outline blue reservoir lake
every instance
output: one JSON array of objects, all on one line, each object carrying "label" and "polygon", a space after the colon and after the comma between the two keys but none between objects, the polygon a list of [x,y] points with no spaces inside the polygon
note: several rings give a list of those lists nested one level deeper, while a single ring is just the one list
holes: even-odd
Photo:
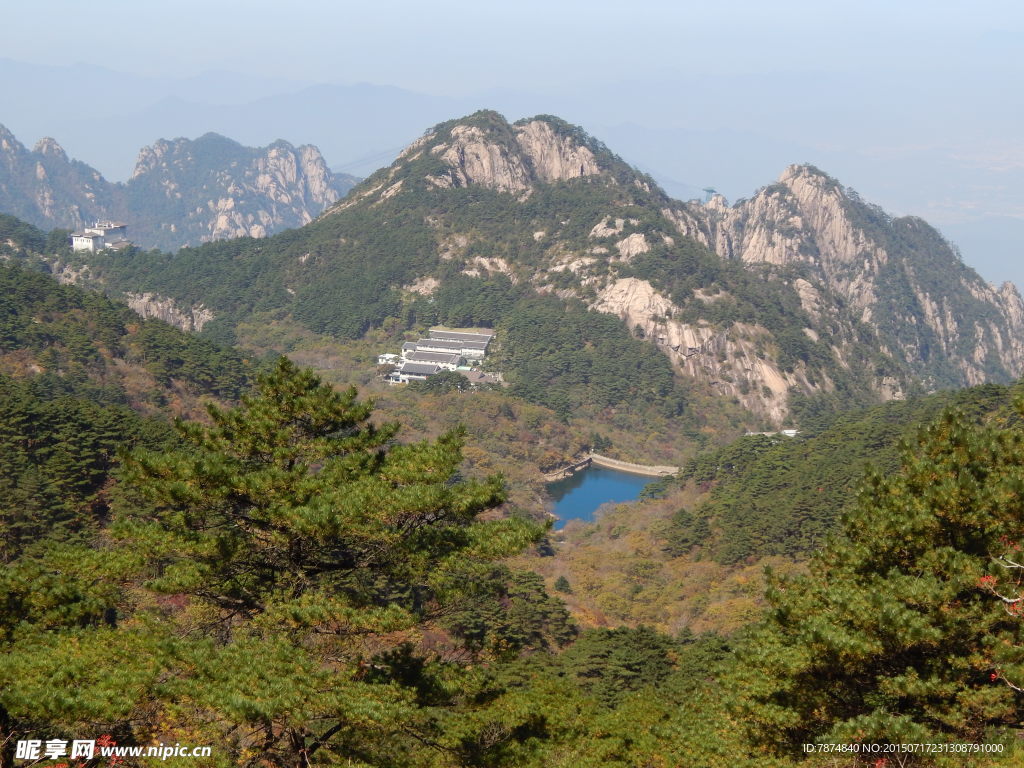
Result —
[{"label": "blue reservoir lake", "polygon": [[636,500],[644,487],[657,478],[629,473],[593,465],[569,477],[549,484],[547,489],[555,503],[552,511],[557,517],[555,528],[560,529],[570,520],[593,521],[596,510],[602,505],[609,502],[620,503]]}]

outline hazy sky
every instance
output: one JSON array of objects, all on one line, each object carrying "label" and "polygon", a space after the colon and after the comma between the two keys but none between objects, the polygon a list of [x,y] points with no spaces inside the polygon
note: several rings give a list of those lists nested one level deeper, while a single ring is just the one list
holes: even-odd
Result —
[{"label": "hazy sky", "polygon": [[[798,1],[726,0],[715,2],[571,0],[519,0],[514,3],[488,3],[462,0],[345,2],[334,0],[244,0],[180,0],[148,3],[135,0],[35,0],[4,9],[3,56],[38,63],[90,62],[121,70],[164,75],[194,74],[207,69],[226,69],[320,81],[367,81],[453,94],[496,86],[537,89],[607,78],[621,79],[683,73],[806,70],[845,72],[920,72],[932,77],[963,71],[1013,84],[1011,72],[1021,73],[1019,53],[1024,16],[1020,2],[917,0]],[[108,47],[99,42],[109,31],[113,41]]]},{"label": "hazy sky", "polygon": [[[178,0],[174,2],[35,0],[5,7],[0,37],[0,58],[43,65],[107,68],[127,73],[175,80],[219,70],[260,77],[246,97],[321,83],[393,85],[463,105],[495,106],[511,113],[553,112],[581,124],[627,158],[682,190],[711,184],[734,198],[772,181],[787,163],[813,161],[895,213],[923,215],[964,247],[965,257],[990,279],[1024,281],[1024,139],[1024,60],[1024,3],[923,0],[707,1],[520,0],[514,3],[383,0],[373,2]],[[327,156],[334,166],[388,147],[353,147],[352,156]],[[310,126],[309,136],[326,145],[331,125]],[[242,98],[226,91],[211,98],[207,89],[197,100]],[[0,99],[0,123],[15,125],[18,115],[6,115]]]}]

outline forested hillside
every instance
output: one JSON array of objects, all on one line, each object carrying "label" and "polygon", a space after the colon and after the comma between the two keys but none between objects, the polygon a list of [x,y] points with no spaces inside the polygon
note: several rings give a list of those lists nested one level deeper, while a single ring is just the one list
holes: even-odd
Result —
[{"label": "forested hillside", "polygon": [[817,434],[806,433],[790,438],[781,435],[744,437],[729,446],[702,454],[686,466],[677,481],[711,489],[709,500],[692,510],[680,511],[668,533],[670,551],[681,553],[697,545],[714,560],[731,565],[755,556],[776,555],[804,558],[822,545],[833,532],[842,513],[850,507],[861,479],[870,468],[885,475],[898,469],[900,441],[909,440],[920,426],[935,420],[946,408],[954,408],[976,419],[1008,407],[1013,391],[1005,387],[989,385],[892,403],[842,415]]},{"label": "forested hillside", "polygon": [[88,394],[98,401],[123,404],[148,402],[160,407],[172,391],[191,403],[203,393],[233,400],[249,382],[249,371],[241,356],[202,338],[189,335],[156,320],[144,320],[124,305],[74,286],[57,284],[49,275],[12,265],[0,265],[0,371],[16,377],[32,377],[37,388]]},{"label": "forested hillside", "polygon": [[27,550],[39,551],[47,542],[89,541],[108,517],[110,478],[118,452],[138,446],[160,449],[174,444],[174,436],[168,422],[157,418],[146,418],[124,405],[95,403],[93,397],[97,392],[68,383],[54,391],[52,380],[19,381],[0,374],[0,530],[0,563],[8,563]]},{"label": "forested hillside", "polygon": [[[837,768],[1019,764],[1024,652],[1018,553],[1023,541],[1024,428],[1015,386],[988,384],[959,392],[915,393],[939,381],[954,383],[962,348],[945,348],[935,368],[884,343],[894,325],[873,325],[804,263],[742,265],[681,234],[680,213],[653,185],[579,130],[550,117],[510,125],[492,112],[440,125],[318,222],[272,238],[234,240],[168,254],[130,250],[77,259],[51,235],[6,216],[0,222],[0,484],[0,767],[13,766],[18,741],[106,733],[115,743],[212,745],[208,766],[526,767],[669,766]],[[644,501],[554,533],[543,522],[541,472],[610,439],[613,451],[675,456],[684,471],[649,487]],[[375,352],[435,323],[483,325],[499,331],[488,363],[504,372],[509,386],[478,390],[428,385],[387,390],[374,370]],[[214,315],[197,335],[184,333],[51,275],[117,294],[149,293]],[[991,343],[1012,326],[983,295],[984,313],[946,302],[957,322],[985,321]],[[783,415],[800,418],[800,434],[728,437]],[[318,363],[332,383],[284,356],[262,367],[249,361],[276,350]],[[983,351],[971,359],[994,378],[1009,378],[1012,365]],[[883,752],[903,744],[953,745],[938,752]],[[837,753],[804,749],[818,743],[860,745]],[[244,341],[245,355],[217,344]]]},{"label": "forested hillside", "polygon": [[[0,542],[0,561],[8,562],[24,551],[38,549],[48,542],[89,541],[108,520],[111,480],[118,452],[135,446],[164,447],[175,444],[169,417],[202,414],[204,402],[236,400],[250,384],[254,367],[238,354],[154,320],[144,320],[123,305],[71,285],[60,285],[49,275],[10,263],[0,265],[0,465],[0,513],[4,534]],[[9,217],[0,217],[0,254],[11,260],[29,260],[47,247],[47,237],[37,229]]]}]

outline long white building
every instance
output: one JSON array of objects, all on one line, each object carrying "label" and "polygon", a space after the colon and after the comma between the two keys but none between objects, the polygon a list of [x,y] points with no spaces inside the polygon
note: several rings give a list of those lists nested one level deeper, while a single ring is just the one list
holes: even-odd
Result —
[{"label": "long white building", "polygon": [[458,353],[469,359],[483,359],[486,355],[490,343],[494,336],[494,332],[481,332],[457,331],[435,328],[430,330],[429,337],[416,342],[417,349],[421,351]]},{"label": "long white building", "polygon": [[462,355],[455,353],[443,353],[417,350],[404,358],[406,362],[415,363],[433,364],[447,370],[456,370],[462,363]]}]

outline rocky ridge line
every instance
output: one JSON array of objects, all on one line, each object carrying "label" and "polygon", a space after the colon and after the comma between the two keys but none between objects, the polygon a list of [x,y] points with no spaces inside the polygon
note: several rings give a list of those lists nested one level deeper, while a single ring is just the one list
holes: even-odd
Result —
[{"label": "rocky ridge line", "polygon": [[130,180],[126,184],[108,182],[97,170],[70,158],[53,138],[42,138],[31,151],[0,125],[0,209],[42,228],[78,229],[101,218],[127,221],[131,239],[142,246],[174,250],[182,246],[241,236],[262,237],[281,229],[307,224],[346,193],[355,182],[355,178],[331,172],[318,149],[310,145],[295,147],[281,140],[261,149],[248,148],[214,133],[195,139],[160,140],[142,149]]}]

